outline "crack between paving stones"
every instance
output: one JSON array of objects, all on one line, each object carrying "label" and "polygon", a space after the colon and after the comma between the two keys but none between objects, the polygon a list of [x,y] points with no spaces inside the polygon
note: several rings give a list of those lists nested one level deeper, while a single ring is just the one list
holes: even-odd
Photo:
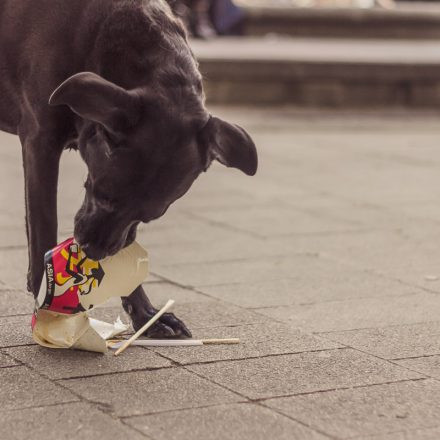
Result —
[{"label": "crack between paving stones", "polygon": [[344,386],[313,391],[305,392],[293,393],[271,397],[267,397],[255,399],[250,399],[251,402],[260,402],[264,403],[265,401],[272,400],[294,397],[310,395],[328,393],[336,391],[358,389],[373,387],[377,386],[390,385],[402,383],[411,382],[425,381],[431,378],[426,377],[421,377],[423,378],[404,379],[393,381],[389,381],[373,383],[359,385],[349,386]]},{"label": "crack between paving stones", "polygon": [[25,407],[6,409],[4,410],[0,408],[0,413],[3,414],[10,412],[20,411],[23,410],[34,409],[52,407],[60,406],[64,405],[68,405],[77,403],[81,403],[81,401],[79,400],[74,400],[70,401],[54,403],[53,403],[42,405],[25,406]]},{"label": "crack between paving stones", "polygon": [[278,353],[263,355],[252,356],[241,358],[227,359],[223,359],[204,361],[184,363],[180,363],[171,358],[168,358],[166,354],[154,351],[156,354],[160,355],[165,358],[165,359],[176,363],[176,366],[182,367],[186,367],[199,365],[201,366],[220,363],[240,361],[249,360],[269,358],[276,357],[294,355],[304,354],[309,353],[316,353],[332,351],[344,350],[351,349],[348,347],[336,347],[332,348],[328,348],[299,351],[283,353]]},{"label": "crack between paving stones", "polygon": [[33,315],[28,313],[27,313],[25,314],[21,314],[5,315],[1,315],[0,318],[8,318],[21,317],[25,316],[30,317]]},{"label": "crack between paving stones", "polygon": [[22,364],[15,364],[13,365],[8,365],[0,366],[0,370],[12,368],[16,367],[20,367],[24,365]]},{"label": "crack between paving stones", "polygon": [[64,377],[55,379],[47,377],[52,381],[56,382],[63,381],[71,381],[80,379],[84,379],[115,375],[120,374],[155,371],[165,369],[172,369],[181,366],[179,365],[175,366],[171,365],[170,366],[139,368],[121,371],[117,371],[102,373],[91,374],[87,375],[76,376]]},{"label": "crack between paving stones", "polygon": [[245,310],[261,310],[282,308],[289,307],[297,307],[310,306],[322,304],[337,303],[355,301],[367,299],[395,298],[408,297],[421,294],[418,292],[416,293],[405,293],[394,295],[370,296],[363,296],[355,298],[336,299],[311,302],[276,305],[257,307],[246,307]]},{"label": "crack between paving stones", "polygon": [[254,403],[247,400],[244,401],[217,403],[192,407],[178,408],[167,410],[162,410],[132,415],[125,416],[121,416],[122,420],[134,419],[134,418],[167,413],[181,412],[196,409],[201,409],[217,407],[233,405],[237,404],[244,405],[251,405]]},{"label": "crack between paving stones", "polygon": [[[102,402],[96,402],[92,400],[88,399],[71,389],[70,389],[58,381],[51,379],[37,370],[31,365],[22,365],[22,367],[30,370],[42,378],[47,380],[56,386],[70,393],[78,399],[77,401],[61,402],[56,404],[44,405],[45,406],[52,406],[61,405],[65,403],[71,403],[80,402],[87,403],[93,407],[98,411],[110,417],[114,420],[113,413],[109,412],[105,412],[103,409],[104,403]],[[5,354],[18,362],[21,362],[8,353]],[[120,417],[116,416],[117,421],[122,424]],[[139,433],[144,437],[145,437],[145,434]],[[27,409],[25,408],[19,408],[22,409]]]},{"label": "crack between paving stones", "polygon": [[324,431],[318,428],[308,424],[298,419],[297,419],[290,415],[288,415],[275,408],[270,407],[266,406],[263,402],[255,402],[256,405],[274,412],[275,413],[295,422],[299,424],[328,438],[338,440],[338,437],[332,435],[327,433]]},{"label": "crack between paving stones", "polygon": [[[259,400],[257,399],[252,399],[228,387],[202,375],[189,369],[185,368],[185,369],[191,373],[196,375],[201,378],[210,382],[226,390],[243,398],[244,399],[243,403],[254,403],[258,405],[259,405]],[[302,424],[300,425],[306,426],[310,429],[314,431],[316,431],[316,429],[306,425],[303,423],[291,417],[284,414],[282,414],[283,416],[296,422]],[[318,432],[322,434],[322,432],[318,431],[316,432]],[[272,410],[271,408],[267,408],[267,409]]]},{"label": "crack between paving stones", "polygon": [[407,281],[387,274],[376,269],[367,268],[354,264],[350,261],[325,252],[319,252],[319,257],[325,260],[329,260],[331,261],[340,263],[364,273],[375,276],[377,276],[385,280],[397,282],[405,286],[420,290],[427,293],[440,295],[440,291],[433,290],[423,285]]},{"label": "crack between paving stones", "polygon": [[420,426],[419,428],[406,430],[390,431],[377,433],[365,436],[363,435],[358,435],[344,438],[344,440],[351,440],[362,439],[360,440],[371,438],[374,440],[376,440],[378,435],[382,435],[399,434],[399,433],[406,434],[416,433],[418,431],[428,429],[432,429],[439,428],[440,426],[440,425],[433,425],[431,426]]},{"label": "crack between paving stones", "polygon": [[353,347],[349,345],[339,342],[341,344],[347,348],[349,348],[353,350],[383,361],[401,369],[405,370],[409,372],[415,373],[422,376],[419,380],[422,379],[428,379],[426,378],[432,379],[436,381],[440,381],[440,379],[418,371],[399,364],[389,359],[386,359],[372,353],[367,352],[358,348]]},{"label": "crack between paving stones", "polygon": [[118,417],[118,421],[123,425],[128,428],[138,433],[143,437],[144,437],[148,440],[156,440],[154,436],[153,438],[149,433],[148,435],[139,429],[127,423],[126,422],[125,420],[120,417]]},{"label": "crack between paving stones", "polygon": [[0,349],[19,348],[22,347],[31,347],[39,345],[35,343],[24,343],[22,344],[10,345],[4,346],[0,346]]},{"label": "crack between paving stones", "polygon": [[[340,333],[353,332],[365,330],[378,329],[378,330],[396,327],[403,327],[403,326],[407,327],[428,324],[432,323],[435,324],[440,323],[440,320],[436,321],[422,321],[411,323],[396,324],[392,324],[381,327],[373,326],[375,327],[363,327],[351,329],[341,330],[336,330],[318,331],[310,333],[316,335],[323,335],[335,333]],[[340,341],[335,341],[338,342]]]},{"label": "crack between paving stones", "polygon": [[440,355],[440,351],[439,353],[429,354],[424,355],[412,356],[396,358],[390,358],[387,360],[391,361],[394,361],[407,360],[424,358],[435,357]]}]

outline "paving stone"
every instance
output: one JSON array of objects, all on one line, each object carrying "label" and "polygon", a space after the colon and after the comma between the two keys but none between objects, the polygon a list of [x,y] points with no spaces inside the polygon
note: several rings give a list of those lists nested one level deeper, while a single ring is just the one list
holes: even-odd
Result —
[{"label": "paving stone", "polygon": [[323,332],[380,327],[402,324],[410,324],[437,320],[440,312],[440,296],[428,293],[418,293],[413,295],[393,296],[381,298],[368,298],[356,300],[326,302],[304,305],[256,309],[260,313],[309,332]]},{"label": "paving stone", "polygon": [[440,333],[440,322],[429,322],[425,323],[408,325],[399,325],[381,328],[373,328],[340,332],[333,332],[321,334],[321,336],[333,341],[373,354],[382,358],[392,359],[440,354],[440,341],[438,337]]},{"label": "paving stone", "polygon": [[27,408],[37,406],[43,406],[75,401],[79,399],[68,390],[62,388],[49,380],[42,377],[24,366],[17,366],[8,368],[0,368],[0,400],[2,404],[0,411],[4,411],[12,409]]},{"label": "paving stone", "polygon": [[186,364],[224,360],[252,358],[271,355],[312,351],[339,347],[339,345],[313,336],[290,329],[285,325],[274,322],[269,322],[262,324],[255,324],[240,326],[211,328],[193,331],[193,337],[197,339],[230,338],[240,338],[240,344],[234,345],[208,345],[192,347],[170,347],[153,349],[157,352],[181,364]]},{"label": "paving stone", "polygon": [[49,440],[70,439],[93,440],[104,438],[110,438],[114,440],[122,440],[129,439],[138,440],[147,438],[135,430],[86,403],[78,403],[62,404],[46,407],[41,407],[11,411],[0,413],[0,438],[11,440],[26,440],[31,438],[35,440]]},{"label": "paving stone", "polygon": [[197,243],[206,242],[207,238],[212,241],[216,240],[220,241],[230,236],[231,232],[226,228],[220,225],[211,224],[207,222],[171,208],[167,215],[162,218],[158,221],[152,222],[146,225],[139,225],[137,235],[137,241],[143,245],[148,249],[152,245],[164,245],[173,246],[180,243]]},{"label": "paving stone", "polygon": [[395,362],[403,367],[419,372],[427,376],[436,378],[440,378],[440,355],[435,355],[433,356],[426,356],[407,359],[397,360]]},{"label": "paving stone", "polygon": [[7,249],[9,250],[2,249],[0,252],[0,280],[10,288],[19,290],[26,291],[28,264],[28,255],[27,248],[20,249]]},{"label": "paving stone", "polygon": [[297,304],[301,305],[310,303],[373,297],[398,296],[417,292],[419,289],[376,275],[367,273],[344,264],[331,260],[314,258],[306,255],[292,256],[292,278],[236,284],[204,286],[199,289],[209,295],[241,306],[250,308],[280,306]]},{"label": "paving stone", "polygon": [[70,350],[55,350],[37,346],[31,346],[27,347],[17,347],[5,349],[5,352],[32,368],[41,374],[51,379],[61,379],[78,377],[82,377],[126,371],[161,368],[171,366],[170,362],[151,351],[141,347],[132,347],[122,356],[115,357],[112,350],[106,354],[94,353],[82,351]]},{"label": "paving stone", "polygon": [[[353,233],[349,233],[342,235],[338,234],[309,238],[309,250],[319,252],[328,257],[361,269],[375,272],[391,279],[400,280],[415,286],[420,286],[440,293],[440,275],[438,261],[440,257],[440,250],[436,245],[440,232],[439,226],[419,220],[414,220],[411,225],[406,225],[403,231],[400,225],[390,224],[386,230],[376,230]],[[296,250],[308,244],[297,240],[291,243],[286,240],[277,240],[282,250],[291,249]],[[433,281],[426,277],[432,275],[436,275],[437,279]],[[419,231],[416,235],[413,230]]]},{"label": "paving stone", "polygon": [[[26,230],[24,224],[20,225],[5,225],[0,216],[0,249],[5,250],[19,246],[27,246]],[[10,221],[12,222],[12,218]]]},{"label": "paving stone", "polygon": [[242,401],[241,397],[181,368],[171,368],[159,370],[123,373],[103,376],[60,381],[62,384],[86,399],[105,406],[108,411],[119,416],[131,416],[166,411]]},{"label": "paving stone", "polygon": [[252,258],[264,256],[278,256],[281,252],[280,246],[265,239],[242,234],[238,234],[234,231],[227,231],[224,236],[220,239],[214,235],[206,234],[203,241],[191,240],[191,237],[187,237],[187,241],[171,245],[167,243],[163,244],[153,244],[148,246],[149,253],[153,271],[157,263],[160,265],[194,263],[202,263],[233,260],[247,258]]},{"label": "paving stone", "polygon": [[0,288],[0,316],[7,316],[21,314],[30,314],[33,312],[35,305],[35,301],[32,295],[26,292],[18,290],[4,289]]},{"label": "paving stone", "polygon": [[369,228],[373,225],[377,228],[389,228],[390,224],[404,226],[407,224],[407,217],[396,211],[388,209],[384,206],[364,203],[348,200],[341,199],[328,194],[320,194],[312,196],[300,197],[286,200],[286,204],[298,210],[321,216],[335,220],[341,220],[352,225],[356,225],[359,227]]},{"label": "paving stone", "polygon": [[254,324],[259,323],[263,325],[271,320],[260,314],[225,303],[212,300],[195,303],[178,303],[173,306],[173,311],[179,318],[183,320],[190,329],[211,328],[217,327],[234,326],[248,324]]},{"label": "paving stone", "polygon": [[6,347],[20,345],[25,345],[34,344],[31,331],[31,315],[21,315],[23,316],[5,317],[1,317],[0,322],[0,347]]},{"label": "paving stone", "polygon": [[348,438],[381,434],[427,427],[438,426],[438,414],[440,394],[440,385],[437,381],[429,380],[420,380],[365,387],[277,399],[267,400],[264,404],[314,428],[322,430],[331,436],[338,438]]},{"label": "paving stone", "polygon": [[435,427],[433,428],[429,428],[414,430],[409,430],[397,432],[386,434],[381,434],[377,436],[360,437],[356,437],[356,440],[416,440],[438,440],[440,436],[440,427]]},{"label": "paving stone", "polygon": [[0,368],[5,367],[9,367],[19,365],[19,363],[10,357],[1,352],[0,353]]},{"label": "paving stone", "polygon": [[288,256],[273,257],[249,259],[243,259],[227,261],[206,263],[170,265],[164,265],[160,264],[156,266],[155,272],[164,277],[185,286],[194,286],[199,287],[209,285],[240,283],[246,283],[271,280],[283,279],[295,276],[295,259]]},{"label": "paving stone", "polygon": [[357,229],[351,223],[315,215],[312,213],[299,211],[290,206],[279,204],[274,205],[268,204],[267,205],[242,208],[229,209],[205,210],[197,215],[209,221],[224,225],[230,227],[231,229],[244,231],[262,237],[270,237],[284,235],[321,233],[325,232],[346,231],[352,229]]},{"label": "paving stone", "polygon": [[349,349],[332,350],[310,353],[304,353],[245,360],[232,361],[210,364],[192,365],[187,368],[207,378],[251,399],[258,399],[328,390],[333,389],[397,381],[407,379],[422,377],[421,375],[396,366],[386,361]]},{"label": "paving stone", "polygon": [[249,404],[235,404],[179,411],[129,418],[124,421],[146,434],[150,435],[157,440],[176,440],[181,439],[204,440],[216,440],[226,438],[233,440],[265,440],[269,438],[292,440],[301,440],[306,438],[312,440],[323,440],[329,438],[296,422],[260,406]]},{"label": "paving stone", "polygon": [[189,289],[186,289],[167,282],[160,282],[156,283],[150,282],[152,283],[144,283],[143,286],[152,304],[159,308],[165,304],[169,299],[173,299],[177,302],[175,304],[210,301],[210,298],[205,295],[196,292]]}]

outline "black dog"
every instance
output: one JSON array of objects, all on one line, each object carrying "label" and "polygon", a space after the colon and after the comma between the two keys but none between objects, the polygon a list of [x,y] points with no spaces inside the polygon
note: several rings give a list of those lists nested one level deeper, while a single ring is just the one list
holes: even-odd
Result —
[{"label": "black dog", "polygon": [[[205,108],[201,77],[189,47],[183,27],[163,0],[0,0],[0,130],[19,135],[22,145],[25,179],[27,233],[29,246],[28,290],[37,295],[42,278],[44,253],[57,244],[57,182],[60,156],[64,148],[77,148],[88,167],[85,200],[75,218],[75,237],[90,258],[99,259],[115,253],[135,239],[137,224],[159,218],[175,200],[185,194],[199,174],[207,169],[213,159],[251,175],[257,171],[257,155],[255,146],[245,130],[209,115]],[[131,317],[136,330],[156,312],[140,285],[129,297],[123,299],[124,307]],[[158,337],[191,336],[184,324],[172,314],[166,314],[148,335]]]}]

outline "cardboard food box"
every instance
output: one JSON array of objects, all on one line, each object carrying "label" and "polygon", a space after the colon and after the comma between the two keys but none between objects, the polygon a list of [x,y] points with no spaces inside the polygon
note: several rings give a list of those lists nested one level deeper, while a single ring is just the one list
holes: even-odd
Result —
[{"label": "cardboard food box", "polygon": [[36,302],[35,312],[32,321],[33,339],[43,346],[55,348],[76,348],[94,351],[106,351],[105,340],[127,329],[120,321],[110,324],[91,319],[86,312],[105,302],[112,297],[128,296],[132,292],[144,281],[148,274],[148,254],[136,241],[114,255],[99,261],[90,260],[74,239],[70,238],[46,253],[44,261],[45,273]]}]

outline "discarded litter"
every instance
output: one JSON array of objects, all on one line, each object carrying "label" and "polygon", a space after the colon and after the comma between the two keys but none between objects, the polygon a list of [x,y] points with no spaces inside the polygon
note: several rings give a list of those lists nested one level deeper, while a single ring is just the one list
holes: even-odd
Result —
[{"label": "discarded litter", "polygon": [[99,261],[93,261],[84,254],[74,239],[70,238],[45,254],[45,275],[36,302],[35,312],[32,319],[33,339],[41,345],[53,348],[73,348],[91,351],[107,352],[107,339],[127,331],[128,327],[118,320],[113,324],[91,319],[86,312],[115,296],[127,296],[144,281],[148,273],[148,254],[136,241],[115,255]]},{"label": "discarded litter", "polygon": [[90,260],[82,251],[72,237],[46,253],[45,258],[45,275],[37,299],[37,308],[65,314],[73,314],[90,310],[94,307],[105,302],[112,297],[128,296],[148,276],[148,254],[136,241],[116,254],[99,261]]},{"label": "discarded litter", "polygon": [[106,323],[89,317],[87,313],[67,314],[62,314],[42,309],[38,311],[36,317],[33,321],[33,339],[39,344],[45,347],[59,349],[70,349],[68,348],[104,353],[107,351],[107,340],[116,336],[128,330],[128,325],[122,323],[119,317],[113,324]]},{"label": "discarded litter", "polygon": [[88,311],[113,297],[128,296],[148,275],[148,254],[136,241],[115,255],[99,261],[93,261],[84,254],[74,239],[70,238],[45,254],[45,275],[36,302],[35,311],[32,320],[32,332],[34,340],[41,346],[58,349],[77,349],[105,353],[109,347],[116,350],[114,354],[118,355],[131,345],[142,346],[197,346],[211,344],[238,344],[240,339],[164,340],[137,339],[149,328],[175,303],[171,300],[139,330],[127,340],[118,340],[112,339],[128,330],[128,325],[124,324],[119,318],[112,324],[97,320],[88,316]]}]

